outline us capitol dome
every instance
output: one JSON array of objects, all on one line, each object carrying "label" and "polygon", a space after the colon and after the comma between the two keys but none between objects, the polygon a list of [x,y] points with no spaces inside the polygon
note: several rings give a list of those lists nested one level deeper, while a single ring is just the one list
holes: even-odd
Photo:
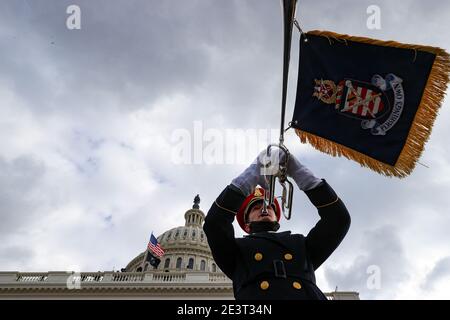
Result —
[{"label": "us capitol dome", "polygon": [[144,262],[146,252],[142,252],[129,263],[124,270],[127,272],[139,272],[152,270],[161,272],[198,271],[216,273],[222,273],[215,263],[204,232],[202,226],[206,215],[199,209],[200,198],[198,194],[194,200],[194,205],[184,215],[185,225],[173,228],[165,232],[158,237],[158,242],[165,251],[160,263],[157,268],[152,267],[149,262]]}]

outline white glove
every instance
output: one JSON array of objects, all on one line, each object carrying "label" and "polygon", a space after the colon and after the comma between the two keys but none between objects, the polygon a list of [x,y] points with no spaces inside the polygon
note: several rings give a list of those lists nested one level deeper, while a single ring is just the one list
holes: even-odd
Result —
[{"label": "white glove", "polygon": [[292,177],[301,191],[302,190],[305,191],[315,188],[318,184],[319,185],[322,180],[314,176],[314,174],[305,166],[301,164],[293,154],[290,154],[288,166],[287,171],[288,176]]},{"label": "white glove", "polygon": [[239,176],[232,180],[231,184],[235,186],[240,189],[245,196],[247,196],[252,193],[257,185],[260,185],[263,189],[268,189],[264,174],[268,174],[268,172],[261,163],[267,163],[265,156],[266,150],[265,148],[252,163],[248,168],[243,171]]},{"label": "white glove", "polygon": [[[246,170],[245,169],[239,176],[232,180],[231,184],[240,189],[245,196],[247,196],[252,193],[257,185],[258,185],[267,190],[268,186],[265,177],[266,174],[268,179],[270,175],[277,175],[279,168],[279,161],[284,161],[284,153],[278,149],[272,150],[269,158],[266,154],[267,149],[264,149]],[[314,188],[320,184],[322,180],[318,178],[305,166],[301,164],[293,154],[290,154],[288,166],[287,175],[293,178],[300,190],[306,191]],[[273,164],[270,166],[263,166],[269,163]]]}]

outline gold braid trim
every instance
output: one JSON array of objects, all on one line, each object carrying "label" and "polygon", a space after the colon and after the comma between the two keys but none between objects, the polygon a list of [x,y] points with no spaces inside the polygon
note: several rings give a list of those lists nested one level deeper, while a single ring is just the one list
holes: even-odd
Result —
[{"label": "gold braid trim", "polygon": [[316,208],[319,208],[317,209],[329,206],[339,201],[339,197],[337,197],[336,200],[333,201],[327,204],[321,205],[320,206],[316,206]]},{"label": "gold braid trim", "polygon": [[362,37],[357,37],[325,31],[314,30],[306,34],[326,37],[331,44],[333,39],[342,42],[352,41],[376,45],[401,48],[414,50],[414,60],[417,54],[417,50],[429,52],[435,54],[436,56],[419,105],[404,146],[394,166],[382,162],[338,143],[299,129],[295,129],[296,133],[299,137],[302,143],[309,142],[315,149],[333,156],[343,156],[347,158],[358,162],[362,166],[367,167],[381,174],[403,178],[410,174],[413,170],[424,149],[424,145],[428,140],[430,136],[432,128],[440,107],[443,101],[449,80],[450,66],[450,55],[443,49],[436,47],[408,44],[404,44],[393,41],[384,41]]},{"label": "gold braid trim", "polygon": [[221,209],[222,209],[235,215],[238,213],[236,212],[235,212],[229,209],[223,207],[218,204],[216,200],[214,203]]}]

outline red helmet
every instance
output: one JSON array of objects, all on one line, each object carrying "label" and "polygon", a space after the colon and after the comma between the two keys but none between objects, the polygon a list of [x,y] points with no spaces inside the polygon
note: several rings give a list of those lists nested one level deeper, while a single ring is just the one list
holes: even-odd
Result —
[{"label": "red helmet", "polygon": [[[245,199],[237,213],[236,217],[238,222],[240,226],[245,232],[249,233],[250,231],[246,223],[245,218],[249,212],[249,210],[252,206],[254,204],[259,201],[264,200],[265,189],[257,187],[254,192]],[[274,198],[274,209],[277,220],[279,223],[281,216],[281,209],[279,204],[276,198]]]}]

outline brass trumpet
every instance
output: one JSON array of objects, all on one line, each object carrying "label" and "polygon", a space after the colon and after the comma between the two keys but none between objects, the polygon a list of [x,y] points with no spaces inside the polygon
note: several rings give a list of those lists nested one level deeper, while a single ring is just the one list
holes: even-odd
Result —
[{"label": "brass trumpet", "polygon": [[[272,205],[274,201],[275,193],[275,185],[277,177],[282,187],[282,208],[283,214],[288,221],[291,217],[293,198],[293,185],[287,178],[287,171],[290,153],[284,144],[284,130],[286,102],[290,56],[292,33],[294,22],[297,0],[280,0],[282,9],[284,38],[283,48],[283,75],[282,92],[281,119],[279,144],[270,144],[267,149],[267,156],[271,157],[271,149],[276,146],[285,155],[277,158],[283,160],[271,165],[279,165],[277,173],[271,172],[267,175],[265,175],[268,186],[268,192],[265,192],[263,207],[263,212],[267,212],[267,206]],[[287,215],[285,212],[286,208],[288,211]],[[285,186],[287,182],[288,187]]]}]

